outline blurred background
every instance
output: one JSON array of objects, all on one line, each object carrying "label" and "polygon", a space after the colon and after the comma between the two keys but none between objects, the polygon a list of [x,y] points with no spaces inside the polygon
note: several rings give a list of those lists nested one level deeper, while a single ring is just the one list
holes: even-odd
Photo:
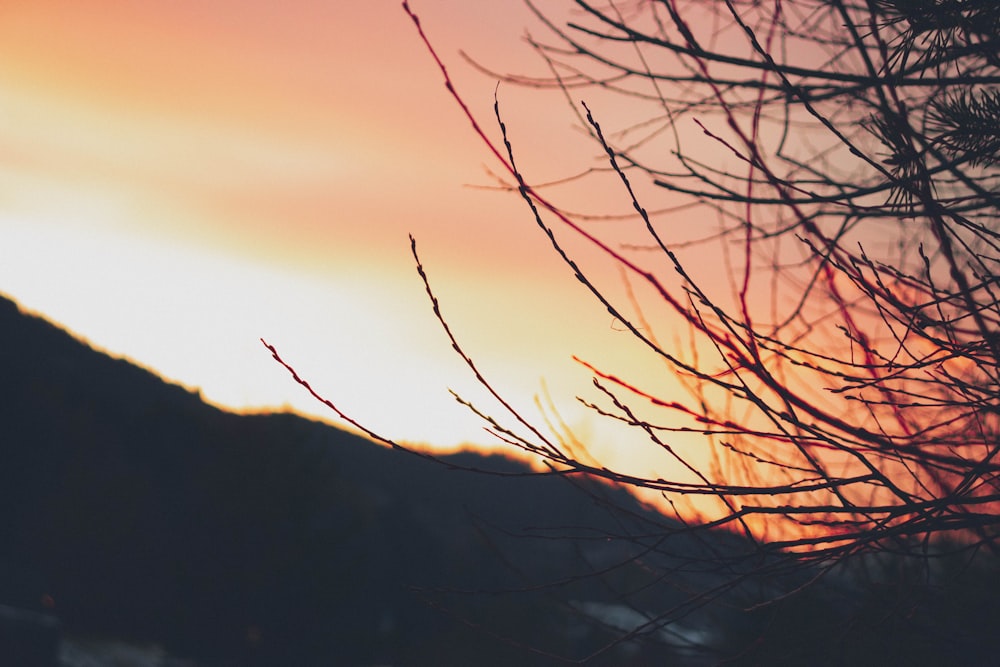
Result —
[{"label": "blurred background", "polygon": [[[0,6],[0,291],[26,308],[66,326],[102,350],[133,360],[223,406],[240,409],[285,408],[332,418],[285,374],[258,341],[264,337],[342,410],[388,437],[449,448],[465,443],[492,444],[480,421],[452,401],[448,387],[480,402],[483,397],[436,322],[410,256],[408,234],[413,234],[448,321],[491,381],[530,416],[539,414],[533,401],[548,390],[566,421],[585,437],[600,429],[572,397],[589,386],[589,374],[570,358],[574,354],[634,376],[651,362],[618,345],[627,336],[560,263],[517,195],[494,189],[497,166],[443,86],[443,79],[399,2],[332,3],[315,0],[181,0],[177,2],[14,0]],[[559,93],[518,89],[475,70],[459,52],[500,71],[545,74],[545,67],[522,37],[538,23],[522,4],[425,0],[412,4],[468,104],[494,139],[498,134],[492,108],[496,90],[525,172],[538,182],[565,176],[600,160]],[[629,202],[588,189],[571,207],[603,212],[628,210]]]}]

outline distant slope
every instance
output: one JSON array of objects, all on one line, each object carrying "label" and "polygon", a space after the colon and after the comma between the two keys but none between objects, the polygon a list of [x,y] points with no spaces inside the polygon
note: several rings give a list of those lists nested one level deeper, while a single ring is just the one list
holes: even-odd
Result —
[{"label": "distant slope", "polygon": [[[204,404],[199,397],[127,362],[102,355],[46,321],[22,313],[13,302],[0,297],[0,602],[37,610],[48,605],[70,631],[162,641],[175,653],[215,665],[407,664],[551,664],[551,659],[517,645],[582,656],[610,637],[563,607],[567,599],[602,600],[610,594],[589,578],[551,595],[549,590],[512,594],[457,594],[455,590],[502,591],[555,580],[627,558],[629,554],[603,538],[584,548],[567,539],[526,539],[510,533],[598,535],[595,531],[623,529],[597,501],[601,494],[614,494],[617,503],[632,503],[625,494],[597,486],[593,497],[556,477],[500,477],[467,473],[385,448],[339,430],[289,414],[238,416]],[[525,469],[510,460],[465,453],[451,459],[464,466],[517,472]],[[517,637],[518,643],[494,639],[493,634]],[[623,664],[612,650],[607,664]]]},{"label": "distant slope", "polygon": [[[68,635],[152,641],[205,667],[298,667],[389,664],[408,667],[461,665],[529,667],[558,664],[557,656],[587,660],[586,665],[706,665],[776,665],[995,664],[1000,587],[997,558],[985,556],[971,567],[965,555],[932,561],[933,582],[921,563],[872,558],[852,573],[831,573],[799,595],[743,611],[798,584],[779,577],[751,578],[732,590],[728,585],[740,579],[733,556],[755,552],[731,533],[703,532],[696,539],[681,529],[665,542],[662,535],[679,526],[649,512],[617,488],[558,477],[483,475],[456,469],[473,467],[515,474],[526,470],[514,461],[467,452],[434,463],[291,414],[239,416],[205,405],[198,396],[133,365],[102,354],[0,296],[0,665],[5,665],[4,641],[17,641],[23,629],[4,624],[11,607],[55,614]],[[621,641],[601,650],[620,635],[607,626],[639,628],[676,643]],[[727,591],[714,604],[700,606],[696,594],[718,586]],[[714,653],[682,648],[688,639],[707,642]]]}]

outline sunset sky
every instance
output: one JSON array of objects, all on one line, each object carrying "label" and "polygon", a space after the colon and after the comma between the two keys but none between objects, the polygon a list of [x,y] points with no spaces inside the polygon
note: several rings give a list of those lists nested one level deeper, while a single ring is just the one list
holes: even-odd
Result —
[{"label": "sunset sky", "polygon": [[[496,185],[489,172],[499,169],[443,86],[441,76],[398,0],[359,2],[240,0],[10,0],[0,5],[0,290],[25,308],[59,322],[100,349],[132,359],[228,408],[290,408],[327,419],[332,417],[288,377],[258,341],[265,337],[326,396],[369,428],[393,438],[450,447],[464,443],[494,444],[478,420],[452,400],[451,387],[500,416],[459,360],[434,317],[409,253],[408,233],[416,237],[425,267],[456,335],[492,381],[530,416],[539,416],[533,399],[547,388],[565,419],[602,454],[628,461],[631,449],[572,399],[588,392],[590,377],[571,355],[647,381],[649,390],[676,391],[672,378],[638,349],[560,262],[516,195],[481,187]],[[501,71],[545,73],[521,35],[539,25],[521,3],[415,0],[412,6],[470,106],[496,137],[491,115],[496,80],[468,66],[459,51]],[[538,181],[560,178],[596,162],[596,148],[583,137],[561,95],[501,85],[497,92],[515,145],[523,148],[522,167]],[[603,212],[628,210],[629,201],[593,191],[568,207]],[[617,285],[615,268],[595,263],[595,271]]]}]

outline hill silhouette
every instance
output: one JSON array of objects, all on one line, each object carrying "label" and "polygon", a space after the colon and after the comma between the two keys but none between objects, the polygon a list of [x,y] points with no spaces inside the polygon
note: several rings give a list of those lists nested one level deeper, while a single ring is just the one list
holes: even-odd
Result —
[{"label": "hill silhouette", "polygon": [[[697,594],[740,578],[717,554],[748,553],[748,545],[727,532],[701,532],[697,540],[681,531],[665,546],[656,538],[677,525],[641,505],[621,489],[578,479],[533,475],[518,461],[470,452],[444,456],[437,462],[381,446],[334,427],[288,413],[245,415],[229,413],[127,361],[100,354],[72,335],[0,297],[0,664],[55,666],[52,656],[14,661],[3,650],[36,631],[44,640],[55,627],[68,637],[105,637],[160,644],[171,654],[205,667],[365,665],[553,665],[558,655],[596,665],[714,664],[722,656],[729,665],[784,664],[994,664],[1000,583],[996,558],[933,558],[928,565],[880,558],[862,562],[857,570],[830,573],[798,595],[782,597],[802,581],[748,580],[704,608],[694,606],[667,627],[648,625],[647,642],[614,639]],[[709,645],[708,653],[683,648],[687,637]],[[674,647],[659,641],[667,631]],[[502,474],[469,473],[468,467]]]},{"label": "hill silhouette", "polygon": [[[622,519],[604,509],[604,497],[654,517],[621,491],[592,485],[589,495],[560,477],[515,476],[528,468],[509,459],[466,452],[442,458],[447,463],[516,475],[503,477],[470,473],[380,446],[342,430],[291,414],[236,415],[205,404],[200,397],[124,360],[107,357],[50,323],[24,313],[11,300],[0,298],[0,604],[55,614],[66,632],[154,641],[206,665],[416,664],[552,664],[539,650],[584,655],[612,636],[564,606],[565,599],[605,600],[609,594],[588,577],[553,594],[548,589],[511,593],[630,557],[604,539],[581,551],[579,540],[552,539],[554,533],[596,538],[601,530],[620,531]],[[609,665],[623,659],[611,651]]]}]

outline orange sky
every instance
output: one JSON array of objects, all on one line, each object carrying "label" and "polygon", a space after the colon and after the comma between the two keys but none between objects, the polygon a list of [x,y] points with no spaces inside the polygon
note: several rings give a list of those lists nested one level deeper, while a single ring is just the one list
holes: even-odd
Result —
[{"label": "orange sky", "polygon": [[[0,5],[0,291],[118,355],[125,355],[227,407],[286,407],[326,415],[270,358],[257,339],[264,336],[329,398],[368,426],[391,437],[446,446],[491,442],[478,421],[451,400],[446,388],[482,398],[437,326],[409,256],[408,232],[414,234],[449,321],[488,376],[530,414],[544,380],[568,422],[594,437],[594,450],[645,469],[647,459],[576,405],[573,396],[589,390],[589,375],[570,359],[574,353],[618,373],[645,378],[651,392],[677,390],[650,357],[642,354],[560,263],[516,196],[467,187],[493,183],[483,167],[497,168],[441,84],[441,77],[397,0],[360,2],[233,0],[9,0]],[[509,71],[543,71],[519,37],[532,19],[519,3],[418,0],[412,4],[465,96],[489,131],[495,81],[470,69],[457,54],[463,48],[484,63]],[[499,93],[515,143],[524,147],[522,166],[539,180],[568,175],[593,158],[596,150],[581,137],[559,96],[502,86]],[[571,208],[621,212],[629,204],[593,192],[591,201],[573,201]],[[615,285],[613,267],[596,264]]]}]

